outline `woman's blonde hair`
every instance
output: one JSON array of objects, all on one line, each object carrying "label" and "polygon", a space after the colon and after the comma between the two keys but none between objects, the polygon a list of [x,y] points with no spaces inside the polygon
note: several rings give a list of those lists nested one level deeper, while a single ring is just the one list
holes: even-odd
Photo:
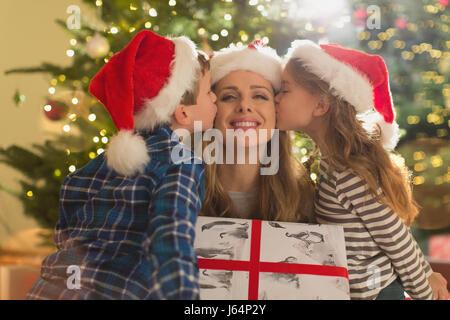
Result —
[{"label": "woman's blonde hair", "polygon": [[[266,220],[290,222],[310,222],[312,216],[314,193],[313,185],[306,170],[302,164],[293,153],[292,148],[292,141],[289,132],[283,132],[279,131],[279,171],[274,175],[260,175],[259,179],[257,194],[257,204],[256,213],[259,215],[251,218]],[[199,215],[222,217],[239,217],[233,216],[232,203],[231,198],[223,187],[218,176],[218,169],[221,164],[214,163],[206,166],[205,198]],[[268,156],[270,156],[270,140],[267,145]]]},{"label": "woman's blonde hair", "polygon": [[[330,106],[329,110],[325,116],[326,125],[325,139],[326,143],[322,148],[321,153],[328,155],[327,159],[330,164],[330,169],[341,170],[349,167],[357,174],[366,181],[370,192],[377,200],[391,208],[403,221],[406,225],[410,226],[419,212],[418,204],[413,200],[410,179],[410,172],[403,162],[403,158],[395,153],[386,151],[381,144],[379,128],[358,118],[355,108],[346,101],[333,95],[328,84],[307,69],[299,59],[290,59],[285,67],[289,73],[299,85],[314,95],[322,95],[328,102]],[[381,188],[382,194],[376,193]]]}]

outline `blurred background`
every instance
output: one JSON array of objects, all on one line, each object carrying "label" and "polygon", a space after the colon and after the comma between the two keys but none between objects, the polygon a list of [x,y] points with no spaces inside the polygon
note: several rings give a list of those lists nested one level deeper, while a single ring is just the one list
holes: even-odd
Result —
[{"label": "blurred background", "polygon": [[[0,299],[22,299],[38,274],[41,260],[54,249],[50,235],[58,218],[59,188],[66,175],[81,167],[104,151],[115,128],[107,112],[87,91],[90,80],[114,53],[122,49],[138,31],[146,29],[165,35],[187,35],[208,53],[229,46],[243,46],[258,38],[277,50],[279,55],[284,55],[292,40],[305,38],[320,43],[334,42],[383,57],[388,66],[398,123],[402,129],[402,137],[397,149],[412,172],[414,196],[423,209],[411,231],[436,272],[442,272],[450,281],[450,151],[449,136],[450,86],[448,79],[450,72],[450,16],[448,0],[404,0],[386,1],[342,0],[191,0],[184,1],[100,0],[49,0],[31,1],[1,0],[0,5],[0,106]],[[314,144],[305,136],[296,132],[293,150],[300,160],[305,161]]]}]

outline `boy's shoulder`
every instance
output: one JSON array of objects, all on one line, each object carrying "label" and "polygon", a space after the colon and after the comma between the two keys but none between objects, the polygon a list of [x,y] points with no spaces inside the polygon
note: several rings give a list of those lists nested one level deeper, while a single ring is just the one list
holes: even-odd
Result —
[{"label": "boy's shoulder", "polygon": [[160,126],[151,133],[143,134],[144,139],[145,139],[151,161],[158,161],[160,164],[168,166],[187,165],[198,165],[203,168],[204,162],[186,145],[181,142],[177,134],[167,126]]}]

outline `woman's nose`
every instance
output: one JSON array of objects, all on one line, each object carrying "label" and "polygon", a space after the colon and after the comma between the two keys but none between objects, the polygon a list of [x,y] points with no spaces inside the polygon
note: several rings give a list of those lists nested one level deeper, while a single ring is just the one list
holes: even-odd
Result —
[{"label": "woman's nose", "polygon": [[238,111],[241,112],[250,112],[252,111],[252,107],[251,104],[248,99],[241,99],[239,104],[238,107]]}]

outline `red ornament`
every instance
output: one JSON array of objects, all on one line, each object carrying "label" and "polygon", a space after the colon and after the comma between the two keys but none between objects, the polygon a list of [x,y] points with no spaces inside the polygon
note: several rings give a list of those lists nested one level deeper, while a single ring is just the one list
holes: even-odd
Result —
[{"label": "red ornament", "polygon": [[401,18],[397,18],[395,21],[395,26],[400,29],[405,29],[407,26],[407,21],[405,19]]},{"label": "red ornament", "polygon": [[367,18],[367,11],[362,9],[358,9],[354,11],[354,14],[355,18],[359,19],[363,19]]},{"label": "red ornament", "polygon": [[448,5],[448,0],[439,0],[439,2],[438,0],[439,4],[443,5],[445,7],[449,6]]},{"label": "red ornament", "polygon": [[352,23],[356,26],[365,26],[366,24],[366,20],[368,16],[367,13],[367,11],[363,9],[358,9],[354,11],[353,14],[354,19],[352,19]]},{"label": "red ornament", "polygon": [[53,101],[48,101],[46,105],[44,107],[44,113],[47,118],[52,121],[57,121],[63,119],[67,114],[67,107],[62,103],[58,101],[52,100]]}]

